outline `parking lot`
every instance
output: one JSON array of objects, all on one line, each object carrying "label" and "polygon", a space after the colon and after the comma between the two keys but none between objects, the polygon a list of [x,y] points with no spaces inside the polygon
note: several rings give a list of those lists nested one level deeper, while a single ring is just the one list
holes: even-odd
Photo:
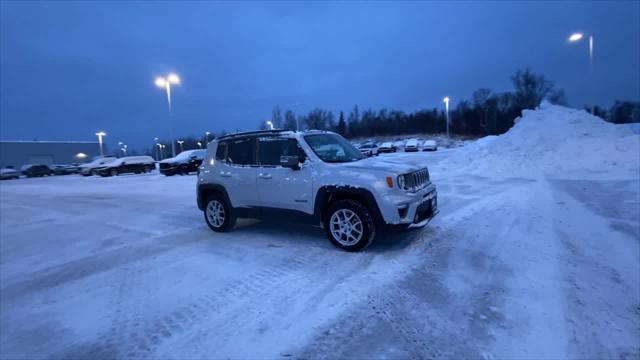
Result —
[{"label": "parking lot", "polygon": [[[636,215],[640,208],[637,178],[600,182],[534,178],[489,178],[472,175],[450,177],[442,170],[451,150],[428,153],[382,155],[419,157],[432,168],[432,179],[438,186],[441,212],[426,229],[382,236],[364,253],[345,253],[328,243],[322,228],[241,219],[231,233],[214,233],[206,225],[195,203],[195,176],[128,175],[110,178],[71,176],[13,180],[0,183],[0,349],[2,358],[340,358],[344,357],[377,358],[435,357],[502,358],[517,354],[533,357],[561,357],[569,354],[596,357],[638,356],[638,321],[640,317],[637,254],[640,225]],[[581,223],[591,223],[600,231],[583,231]],[[587,188],[598,196],[583,196]]]}]

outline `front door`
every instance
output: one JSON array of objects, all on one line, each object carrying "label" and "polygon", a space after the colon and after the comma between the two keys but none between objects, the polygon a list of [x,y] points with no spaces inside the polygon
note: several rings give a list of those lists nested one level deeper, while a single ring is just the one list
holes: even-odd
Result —
[{"label": "front door", "polygon": [[312,187],[312,172],[308,161],[301,163],[300,169],[296,170],[280,166],[280,156],[301,156],[301,161],[305,158],[303,150],[299,147],[296,139],[277,137],[265,137],[258,140],[258,149],[257,190],[261,206],[293,210],[297,210],[309,214],[313,214]]}]

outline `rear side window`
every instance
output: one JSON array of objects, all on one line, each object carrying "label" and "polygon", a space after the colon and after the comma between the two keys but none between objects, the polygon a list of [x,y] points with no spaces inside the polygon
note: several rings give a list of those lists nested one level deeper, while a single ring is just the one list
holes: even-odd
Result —
[{"label": "rear side window", "polygon": [[265,138],[259,140],[259,159],[260,165],[275,166],[280,165],[280,156],[298,156],[303,154],[302,148],[300,149],[296,140],[294,139],[272,138]]},{"label": "rear side window", "polygon": [[223,160],[224,162],[227,158],[227,151],[228,147],[227,142],[219,142],[218,144],[215,158],[218,160]]},{"label": "rear side window", "polygon": [[239,165],[251,165],[255,164],[255,138],[243,138],[241,139],[233,139],[227,141],[227,151],[226,162],[230,164]]}]

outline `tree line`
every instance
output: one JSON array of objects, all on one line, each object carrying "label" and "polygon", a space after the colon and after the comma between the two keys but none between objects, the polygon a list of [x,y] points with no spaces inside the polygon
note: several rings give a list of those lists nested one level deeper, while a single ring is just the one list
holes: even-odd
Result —
[{"label": "tree line", "polygon": [[[509,130],[524,109],[535,109],[543,99],[555,104],[567,105],[567,98],[565,92],[555,87],[555,83],[540,74],[536,74],[528,69],[516,71],[511,77],[513,91],[495,92],[487,88],[481,88],[474,91],[469,99],[457,102],[455,107],[450,109],[450,130],[452,134],[472,136],[499,135]],[[297,130],[314,129],[334,131],[348,138],[397,135],[408,135],[422,133],[442,133],[446,131],[446,115],[442,107],[408,112],[390,109],[360,109],[356,104],[348,114],[340,111],[335,115],[332,111],[319,108],[312,109],[306,114],[297,114],[290,110],[282,110],[278,105],[273,109],[270,121],[275,129]],[[618,124],[640,122],[640,102],[624,101],[616,101],[609,110],[595,105],[593,109],[595,114],[607,121]],[[185,142],[181,145],[184,150],[206,148],[206,137],[185,136],[179,138]],[[144,153],[155,157],[161,151],[156,147],[150,147]],[[170,151],[170,140],[160,140],[165,146],[165,158]],[[227,134],[225,129],[218,133],[210,135],[210,139]],[[265,121],[259,121],[258,129],[265,129],[269,127]],[[180,152],[180,147],[176,143],[176,151]],[[585,107],[588,112],[592,109]]]},{"label": "tree line", "polygon": [[[567,97],[563,90],[555,88],[555,83],[538,74],[533,73],[528,68],[512,74],[513,91],[498,93],[486,88],[481,88],[473,92],[471,99],[459,101],[450,111],[450,132],[454,134],[474,136],[497,135],[504,133],[513,126],[514,121],[524,109],[535,109],[543,99],[555,104],[567,105]],[[346,116],[341,110],[336,117],[332,111],[319,108],[314,109],[305,114],[296,114],[290,110],[282,111],[278,105],[273,109],[271,120],[273,127],[290,130],[317,129],[334,131],[349,138],[385,135],[406,135],[420,133],[441,133],[446,131],[446,115],[443,108],[424,109],[411,112],[389,109],[374,110],[370,109],[362,110],[356,105]],[[640,122],[640,102],[616,101],[612,107],[608,110],[595,106],[595,114],[608,121],[616,123]],[[259,128],[264,129],[268,127],[265,122],[259,122]]]}]

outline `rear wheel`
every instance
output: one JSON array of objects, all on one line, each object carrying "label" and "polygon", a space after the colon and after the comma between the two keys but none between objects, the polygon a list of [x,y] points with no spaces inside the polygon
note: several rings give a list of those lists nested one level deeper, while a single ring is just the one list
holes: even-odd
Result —
[{"label": "rear wheel", "polygon": [[234,216],[228,203],[221,194],[215,194],[207,199],[204,214],[205,220],[207,224],[213,231],[222,232],[232,229],[236,222],[236,217]]},{"label": "rear wheel", "polygon": [[151,168],[150,166],[146,166],[143,168],[143,172],[146,173],[147,173],[151,172]]},{"label": "rear wheel", "polygon": [[352,252],[363,250],[371,244],[375,236],[375,224],[369,210],[359,202],[354,200],[339,200],[331,205],[326,216],[325,227],[329,240],[336,246],[344,250]]},{"label": "rear wheel", "polygon": [[113,176],[117,176],[118,174],[118,170],[114,169],[113,168],[110,172],[110,175]]}]

